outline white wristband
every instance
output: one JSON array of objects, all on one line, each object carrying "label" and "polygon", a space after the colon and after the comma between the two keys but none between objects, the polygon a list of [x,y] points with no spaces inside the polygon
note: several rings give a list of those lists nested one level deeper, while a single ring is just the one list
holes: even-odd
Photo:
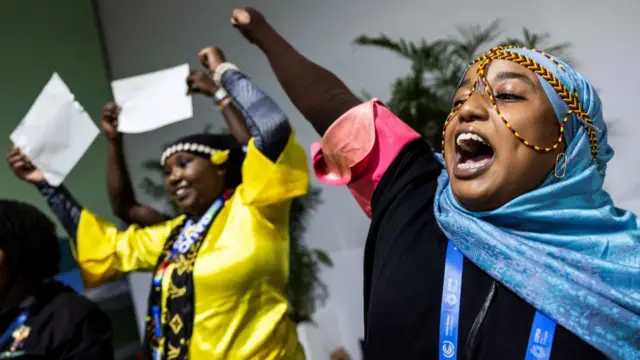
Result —
[{"label": "white wristband", "polygon": [[217,91],[214,94],[214,98],[216,103],[218,103],[225,99],[225,98],[229,96],[229,95],[226,90],[222,87],[219,87]]},{"label": "white wristband", "polygon": [[222,77],[224,73],[225,72],[229,70],[240,70],[234,64],[227,62],[225,62],[219,65],[218,65],[213,75],[213,79],[215,84],[219,87],[222,88]]}]

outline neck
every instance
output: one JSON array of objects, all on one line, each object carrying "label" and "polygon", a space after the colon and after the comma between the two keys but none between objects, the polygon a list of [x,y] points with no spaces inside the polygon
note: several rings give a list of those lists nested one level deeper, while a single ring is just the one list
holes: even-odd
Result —
[{"label": "neck", "polygon": [[206,203],[199,203],[197,209],[193,209],[189,211],[185,211],[185,214],[194,219],[197,219],[204,215],[207,211],[220,196],[224,194],[227,190],[224,190],[217,195],[216,195],[214,199],[210,202]]}]

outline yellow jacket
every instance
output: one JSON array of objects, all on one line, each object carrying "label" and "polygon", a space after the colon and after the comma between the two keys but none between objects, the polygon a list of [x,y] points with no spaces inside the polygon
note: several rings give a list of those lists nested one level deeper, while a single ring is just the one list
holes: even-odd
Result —
[{"label": "yellow jacket", "polygon": [[[304,359],[304,353],[298,341],[295,324],[288,318],[288,303],[285,290],[289,269],[289,214],[292,199],[303,195],[308,191],[309,179],[306,154],[292,133],[285,149],[275,163],[266,158],[250,141],[242,170],[243,182],[227,202],[213,222],[194,261],[170,265],[163,279],[163,307],[168,296],[179,296],[171,285],[171,271],[183,271],[182,267],[192,267],[194,283],[194,304],[193,333],[189,346],[189,355],[192,360],[235,359]],[[183,222],[184,215],[155,226],[145,227],[132,226],[121,232],[112,224],[84,209],[79,224],[75,253],[86,287],[93,288],[129,272],[153,270],[167,238],[174,228]]]}]

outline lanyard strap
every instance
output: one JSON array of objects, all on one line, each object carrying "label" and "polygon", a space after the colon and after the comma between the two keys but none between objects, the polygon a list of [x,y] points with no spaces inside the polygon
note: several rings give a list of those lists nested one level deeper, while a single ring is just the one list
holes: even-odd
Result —
[{"label": "lanyard strap", "polygon": [[439,360],[457,359],[457,345],[458,333],[459,313],[461,290],[463,263],[463,254],[450,242],[448,242],[446,257],[441,307],[440,330],[440,345]]},{"label": "lanyard strap", "polygon": [[[459,316],[459,310],[461,298],[461,290],[463,263],[463,254],[449,241],[447,247],[441,306],[439,347],[439,360],[446,360],[457,359],[457,347]],[[548,360],[550,357],[556,324],[553,320],[540,312],[536,311],[529,338],[525,360]]]},{"label": "lanyard strap", "polygon": [[211,222],[215,217],[224,204],[228,196],[227,191],[223,195],[217,198],[195,225],[192,230],[191,227],[193,223],[192,219],[188,219],[183,228],[179,236],[177,241],[173,244],[171,252],[171,258],[179,253],[184,254],[189,250],[200,236],[208,227]]},{"label": "lanyard strap", "polygon": [[19,314],[14,320],[8,327],[0,337],[0,349],[4,349],[7,345],[13,334],[17,329],[25,323],[29,316],[30,310],[26,309],[19,313]]},{"label": "lanyard strap", "polygon": [[[188,219],[181,230],[178,238],[171,247],[170,253],[159,267],[154,275],[152,282],[153,287],[161,288],[163,279],[166,271],[170,263],[177,255],[186,253],[209,227],[212,222],[218,214],[225,202],[231,195],[231,191],[226,191],[218,198],[217,198],[195,225],[191,228],[193,223],[192,219]],[[163,336],[162,321],[162,312],[159,304],[151,306],[152,319],[154,326],[154,332],[153,336],[158,340]],[[154,359],[161,359],[162,353],[159,348],[153,346],[153,355]],[[163,302],[160,298],[159,303]]]},{"label": "lanyard strap", "polygon": [[527,352],[525,356],[525,360],[536,360],[549,359],[551,352],[554,334],[555,334],[556,323],[550,318],[536,310],[527,348]]},{"label": "lanyard strap", "polygon": [[178,239],[172,246],[171,251],[167,259],[160,265],[153,278],[153,286],[162,286],[162,280],[170,261],[175,258],[178,254],[184,254],[192,247],[195,242],[209,226],[230,195],[227,191],[225,193],[215,200],[202,217],[201,217],[192,230],[191,227],[193,223],[193,219],[188,219],[181,230]]}]

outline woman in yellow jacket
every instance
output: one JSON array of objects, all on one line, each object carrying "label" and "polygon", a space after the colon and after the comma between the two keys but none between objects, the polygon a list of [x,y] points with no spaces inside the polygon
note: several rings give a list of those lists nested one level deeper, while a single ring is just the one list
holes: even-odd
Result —
[{"label": "woman in yellow jacket", "polygon": [[[166,188],[183,212],[182,216],[149,226],[131,225],[124,231],[80,206],[63,187],[52,187],[45,182],[41,173],[20,153],[9,160],[19,177],[36,184],[75,242],[74,250],[87,288],[93,288],[131,271],[153,271],[144,347],[145,359],[304,359],[304,354],[297,338],[295,325],[289,318],[285,286],[288,278],[289,240],[289,216],[291,200],[308,192],[309,179],[305,152],[295,139],[293,130],[279,107],[232,64],[225,62],[222,53],[213,47],[201,51],[201,60],[211,73],[192,71],[187,80],[190,91],[213,97],[228,123],[232,135],[196,134],[180,139],[167,147],[160,158],[166,174]],[[162,215],[136,203],[130,210],[151,223],[158,223],[157,217]],[[247,147],[239,146],[249,138]]]}]

